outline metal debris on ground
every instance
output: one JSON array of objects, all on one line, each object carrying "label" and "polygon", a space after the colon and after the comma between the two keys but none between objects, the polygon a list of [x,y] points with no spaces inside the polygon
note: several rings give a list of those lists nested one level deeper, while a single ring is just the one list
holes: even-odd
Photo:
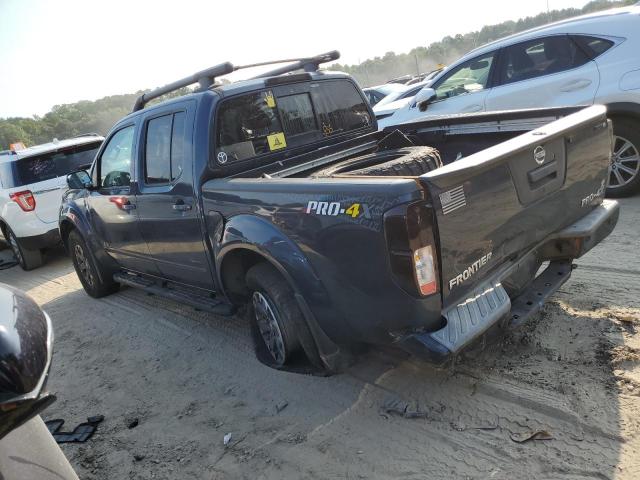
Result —
[{"label": "metal debris on ground", "polygon": [[517,433],[511,433],[510,438],[515,442],[520,443],[524,443],[533,440],[550,440],[554,438],[551,433],[545,430],[539,430],[537,431],[528,431]]}]

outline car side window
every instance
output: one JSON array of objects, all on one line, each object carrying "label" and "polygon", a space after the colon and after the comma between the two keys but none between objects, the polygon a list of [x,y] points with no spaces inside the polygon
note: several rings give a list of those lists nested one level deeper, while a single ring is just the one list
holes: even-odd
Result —
[{"label": "car side window", "polygon": [[495,51],[468,61],[455,68],[441,79],[435,87],[436,95],[437,100],[441,100],[457,96],[462,94],[471,93],[483,90],[487,87],[491,70],[495,57]]},{"label": "car side window", "polygon": [[557,35],[533,40],[521,43],[504,48],[499,75],[499,83],[503,85],[569,70],[587,63],[589,59],[582,49],[567,35]]},{"label": "car side window", "polygon": [[149,120],[147,124],[147,131],[145,145],[144,179],[146,185],[166,185],[179,177],[182,172],[184,153],[185,112],[165,115]]},{"label": "car side window", "polygon": [[572,37],[589,56],[593,59],[599,56],[608,50],[614,45],[613,41],[606,39],[597,37],[582,35],[573,35]]},{"label": "car side window", "polygon": [[134,126],[131,125],[116,132],[109,140],[101,156],[99,164],[99,169],[100,181],[99,186],[103,188],[122,187],[130,185],[132,155],[134,139]]}]

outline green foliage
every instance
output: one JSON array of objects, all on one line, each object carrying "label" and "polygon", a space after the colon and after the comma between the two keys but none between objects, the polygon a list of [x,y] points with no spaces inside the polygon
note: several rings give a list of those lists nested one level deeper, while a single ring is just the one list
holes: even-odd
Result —
[{"label": "green foliage", "polygon": [[[334,64],[330,69],[344,71],[352,75],[364,86],[380,84],[396,76],[430,71],[440,64],[448,64],[470,50],[502,37],[548,23],[587,13],[614,7],[632,4],[637,0],[594,0],[585,5],[582,9],[571,9],[556,10],[534,16],[483,27],[480,31],[444,37],[441,41],[433,43],[427,47],[418,47],[405,54],[386,53],[383,57],[376,57],[357,65],[346,65]],[[130,112],[137,97],[144,92],[140,91],[133,94],[108,96],[95,101],[81,101],[73,104],[57,105],[42,117],[0,119],[0,150],[8,148],[10,143],[21,142],[28,146],[48,142],[55,138],[62,139],[89,132],[106,134],[115,122]],[[190,88],[183,88],[150,102],[152,104],[189,93]]]},{"label": "green foliage", "polygon": [[595,0],[588,3],[581,9],[571,8],[541,13],[533,17],[522,18],[516,21],[507,21],[499,24],[485,26],[479,31],[445,37],[441,40],[433,43],[426,47],[418,47],[405,54],[397,54],[388,51],[383,57],[376,57],[355,65],[333,64],[330,69],[346,72],[355,77],[361,86],[371,86],[384,83],[392,78],[408,74],[424,73],[435,69],[438,64],[449,64],[471,50],[498,39],[552,22],[558,21],[584,14],[611,8],[634,4],[637,0]]}]

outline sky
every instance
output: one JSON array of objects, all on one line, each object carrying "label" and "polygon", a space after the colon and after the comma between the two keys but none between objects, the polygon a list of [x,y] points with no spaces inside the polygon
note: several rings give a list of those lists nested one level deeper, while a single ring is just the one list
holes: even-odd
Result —
[{"label": "sky", "polygon": [[[230,61],[237,65],[277,59],[308,56],[336,49],[341,52],[340,63],[354,64],[390,51],[401,53],[418,46],[425,46],[446,36],[478,30],[483,26],[533,15],[548,10],[583,6],[587,0],[451,0],[447,2],[420,0],[388,1],[323,0],[319,2],[304,0],[213,0],[207,1],[185,0],[175,1],[154,0],[0,0],[0,117],[43,115],[55,105],[95,99],[160,86],[224,61]],[[233,74],[240,77],[249,75],[243,71]]]}]

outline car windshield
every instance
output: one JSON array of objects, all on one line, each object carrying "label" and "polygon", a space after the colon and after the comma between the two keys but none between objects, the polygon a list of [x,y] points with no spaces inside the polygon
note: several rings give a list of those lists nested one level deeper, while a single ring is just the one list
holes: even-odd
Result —
[{"label": "car windshield", "polygon": [[376,107],[390,103],[399,99],[404,98],[403,95],[414,88],[413,86],[409,86],[400,84],[392,84],[401,87],[392,92],[387,95],[381,100],[376,105]]},{"label": "car windshield", "polygon": [[61,150],[18,159],[0,164],[0,181],[3,188],[14,188],[68,175],[72,172],[90,166],[101,143],[92,143],[70,147]]}]

